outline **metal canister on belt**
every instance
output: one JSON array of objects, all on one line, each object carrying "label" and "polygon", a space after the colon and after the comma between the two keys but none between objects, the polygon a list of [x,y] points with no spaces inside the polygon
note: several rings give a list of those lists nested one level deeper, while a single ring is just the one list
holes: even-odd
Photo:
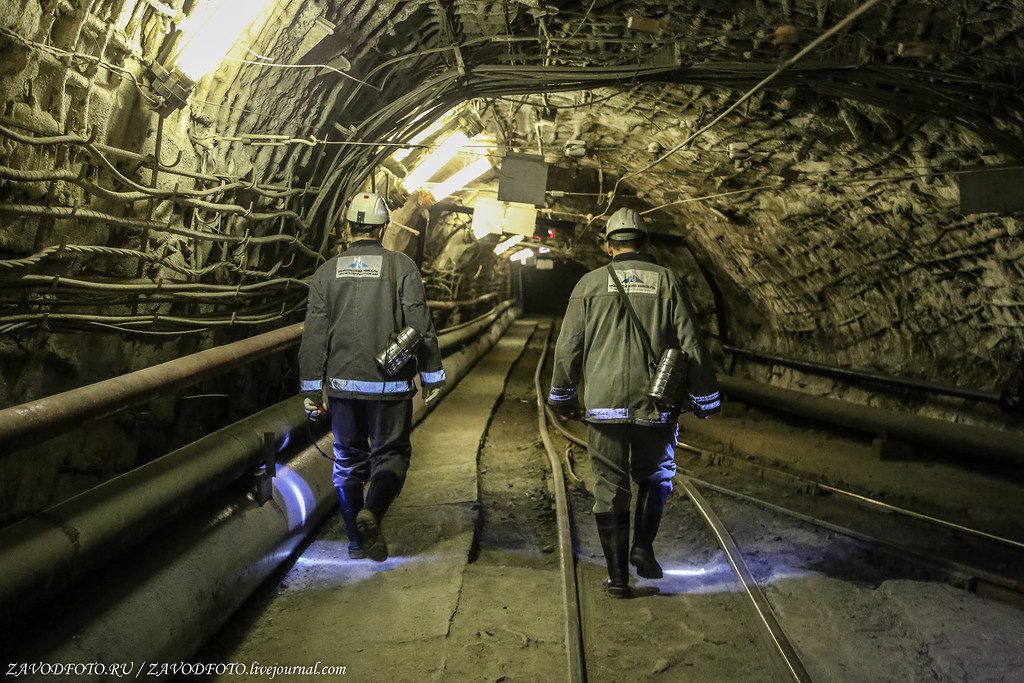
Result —
[{"label": "metal canister on belt", "polygon": [[651,379],[648,395],[659,407],[668,410],[679,410],[685,394],[688,368],[688,354],[678,349],[667,349],[663,353]]},{"label": "metal canister on belt", "polygon": [[407,326],[396,336],[390,344],[375,357],[376,362],[385,375],[390,377],[395,375],[410,359],[422,340],[422,335],[411,326]]}]

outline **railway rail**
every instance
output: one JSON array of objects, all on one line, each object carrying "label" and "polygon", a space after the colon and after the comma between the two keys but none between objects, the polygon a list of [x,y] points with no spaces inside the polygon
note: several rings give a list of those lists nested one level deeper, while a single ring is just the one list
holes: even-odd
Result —
[{"label": "railway rail", "polygon": [[[775,514],[833,532],[868,545],[874,550],[938,573],[954,586],[977,592],[984,586],[996,589],[996,598],[1009,594],[1024,598],[1024,583],[1013,578],[914,549],[699,478],[690,473],[679,473],[675,480],[710,529],[748,599],[756,629],[768,643],[787,677],[800,683],[813,680],[764,593],[744,560],[742,552],[702,491],[706,490],[768,510]],[[549,327],[534,378],[539,432],[552,469],[559,533],[560,566],[563,570],[563,599],[566,611],[566,631],[574,636],[566,639],[571,682],[588,680],[586,644],[587,619],[580,598],[589,588],[581,583],[576,548],[565,537],[579,535],[563,531],[571,528],[574,517],[571,506],[565,503],[565,480],[569,479],[577,489],[586,490],[584,481],[574,473],[567,449],[564,464],[551,437],[550,425],[567,441],[585,449],[586,442],[561,423],[546,404],[540,377],[547,357],[551,333]],[[924,524],[944,531],[1016,551],[1024,549],[1023,542],[962,524],[905,508],[824,483],[809,480],[778,470],[776,475],[794,480],[808,493],[828,493],[868,509]],[[701,449],[679,442],[679,449],[702,455]]]}]

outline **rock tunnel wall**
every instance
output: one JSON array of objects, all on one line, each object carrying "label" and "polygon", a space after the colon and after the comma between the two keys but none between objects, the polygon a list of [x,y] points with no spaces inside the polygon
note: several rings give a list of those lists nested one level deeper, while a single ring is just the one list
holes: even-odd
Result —
[{"label": "rock tunnel wall", "polygon": [[[954,174],[972,164],[1019,163],[1022,159],[1020,2],[889,2],[777,80],[732,116],[646,173],[626,176],[683,140],[810,38],[841,19],[856,3],[791,0],[736,2],[421,2],[413,0],[279,0],[243,34],[225,59],[160,126],[152,64],[165,61],[198,0],[0,0],[0,405],[9,405],[96,381],[302,318],[303,280],[335,247],[344,196],[372,180],[425,236],[424,266],[431,298],[464,298],[507,286],[500,261],[466,229],[466,217],[420,206],[396,184],[405,169],[385,161],[400,143],[463,100],[501,145],[540,153],[564,171],[600,179],[577,187],[590,196],[551,197],[549,210],[581,226],[556,251],[593,267],[602,261],[591,219],[626,201],[646,209],[681,201],[648,214],[655,230],[683,240],[654,246],[659,255],[686,275],[709,329],[719,332],[707,276],[722,290],[733,343],[807,359],[996,390],[1012,385],[1021,363],[1023,317],[1020,214],[959,216]],[[292,362],[286,357],[195,390],[193,398],[171,397],[39,447],[29,468],[24,454],[1,461],[4,510],[29,511],[95,483],[290,391]],[[889,399],[799,375],[740,364],[738,371],[782,384],[870,403]],[[897,397],[891,404],[964,420],[961,403],[919,405]],[[584,158],[566,157],[564,143],[581,138],[589,148]],[[392,233],[389,242],[416,251],[408,234]],[[730,143],[748,144],[747,158],[730,159]],[[323,20],[336,26],[332,35],[316,39]],[[973,418],[1006,424],[997,414],[980,411]],[[621,179],[612,207],[600,199]]]}]

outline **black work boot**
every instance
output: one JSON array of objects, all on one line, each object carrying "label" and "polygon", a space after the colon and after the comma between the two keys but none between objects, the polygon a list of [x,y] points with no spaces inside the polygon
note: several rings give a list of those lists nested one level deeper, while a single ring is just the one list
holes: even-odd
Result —
[{"label": "black work boot", "polygon": [[641,482],[639,488],[635,516],[635,524],[632,548],[629,557],[630,563],[634,565],[639,576],[652,579],[659,579],[663,577],[663,571],[654,554],[653,543],[658,531],[664,510],[671,488],[670,482]]},{"label": "black work boot", "polygon": [[381,562],[387,559],[388,555],[387,543],[381,531],[381,522],[386,512],[401,490],[403,482],[398,475],[391,472],[384,472],[372,478],[367,494],[365,508],[358,513],[356,520],[356,525],[361,535],[362,547],[370,559]]},{"label": "black work boot", "polygon": [[599,535],[606,561],[609,577],[604,584],[606,592],[613,598],[628,598],[633,597],[633,592],[629,584],[629,571],[627,557],[629,542],[629,512],[618,512],[596,513],[595,517]]},{"label": "black work boot", "polygon": [[363,488],[362,483],[354,483],[335,487],[338,493],[341,513],[349,541],[348,554],[351,559],[362,559],[367,556],[361,546],[357,527],[356,518],[364,503]]}]

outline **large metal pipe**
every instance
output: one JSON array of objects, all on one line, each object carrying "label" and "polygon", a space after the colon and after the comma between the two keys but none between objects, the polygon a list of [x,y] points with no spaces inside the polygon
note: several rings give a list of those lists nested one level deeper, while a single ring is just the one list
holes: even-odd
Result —
[{"label": "large metal pipe", "polygon": [[448,311],[463,307],[469,307],[488,302],[488,301],[497,300],[499,295],[496,293],[489,293],[470,300],[456,301],[428,301],[428,307],[432,310],[444,310]]},{"label": "large metal pipe", "polygon": [[[85,422],[96,420],[132,406],[195,384],[261,358],[297,345],[301,339],[303,324],[295,324],[235,342],[219,346],[140,370],[71,390],[0,410],[0,456],[19,446],[27,444],[31,439],[50,438],[79,427]],[[478,331],[485,317],[492,321],[506,309],[499,306],[491,313],[452,330],[451,335],[444,330],[438,335],[442,345],[453,348],[473,336],[462,329],[468,326]],[[472,306],[480,300],[459,303]]]},{"label": "large metal pipe", "polygon": [[[28,608],[37,599],[55,592],[115,552],[136,543],[175,516],[253,470],[264,455],[265,434],[272,434],[276,452],[307,437],[307,422],[299,397],[293,397],[85,492],[47,510],[0,531],[0,614],[13,614]],[[494,336],[504,330],[517,313],[505,306],[503,316],[479,321],[472,329],[486,347],[494,344]],[[452,385],[468,372],[467,357],[483,348],[478,342],[464,352],[444,359]],[[414,402],[416,415],[424,414],[421,398]],[[469,339],[460,331],[460,340]]]},{"label": "large metal pipe", "polygon": [[[133,663],[132,679],[143,664],[188,661],[215,633],[248,596],[284,561],[337,503],[330,473],[331,464],[309,447],[280,466],[271,501],[260,507],[237,491],[224,490],[197,504],[188,515],[127,553],[114,557],[110,566],[102,568],[102,581],[90,581],[86,589],[68,591],[60,600],[60,609],[50,612],[49,605],[23,617],[4,634],[4,647],[20,661]],[[73,676],[75,681],[111,681],[116,677],[84,673]],[[324,437],[319,446],[326,450],[331,440]]]},{"label": "large metal pipe", "polygon": [[507,300],[488,313],[464,324],[448,329],[438,335],[438,340],[442,353],[452,350],[473,339],[484,329],[513,307],[514,302]]},{"label": "large metal pipe", "polygon": [[[194,512],[132,550],[130,559],[103,569],[103,582],[90,582],[89,590],[67,591],[67,600],[61,600],[60,619],[20,630],[5,644],[15,646],[23,661],[76,662],[187,662],[219,629],[252,592],[287,558],[334,505],[335,493],[330,481],[330,463],[308,446],[288,461],[274,481],[273,501],[259,508],[241,493],[229,490],[196,504]],[[453,382],[467,374],[475,362],[494,345],[517,315],[517,311],[508,311],[479,339],[445,361]],[[417,422],[427,413],[419,399],[413,407]],[[102,676],[90,675],[77,680],[106,680]],[[327,436],[319,444],[326,451],[331,445]]]},{"label": "large metal pipe", "polygon": [[78,427],[83,423],[101,418],[131,406],[192,385],[262,357],[293,346],[301,337],[303,324],[296,324],[235,342],[216,347],[140,370],[71,390],[0,410],[0,454],[9,452],[11,448],[34,438],[49,438]]},{"label": "large metal pipe", "polygon": [[876,372],[828,366],[801,360],[792,359],[757,351],[753,351],[723,344],[722,349],[737,356],[761,362],[776,364],[812,373],[845,380],[868,382],[929,393],[1003,405],[1003,398],[999,393],[948,386],[926,381],[903,378]]},{"label": "large metal pipe", "polygon": [[886,435],[894,439],[924,446],[940,451],[965,455],[974,460],[982,460],[1009,466],[1019,470],[1024,464],[1024,439],[1019,431],[1002,431],[902,413],[815,396],[728,376],[719,377],[720,386],[728,396],[746,402],[762,405],[768,408],[841,426],[875,435]]}]

